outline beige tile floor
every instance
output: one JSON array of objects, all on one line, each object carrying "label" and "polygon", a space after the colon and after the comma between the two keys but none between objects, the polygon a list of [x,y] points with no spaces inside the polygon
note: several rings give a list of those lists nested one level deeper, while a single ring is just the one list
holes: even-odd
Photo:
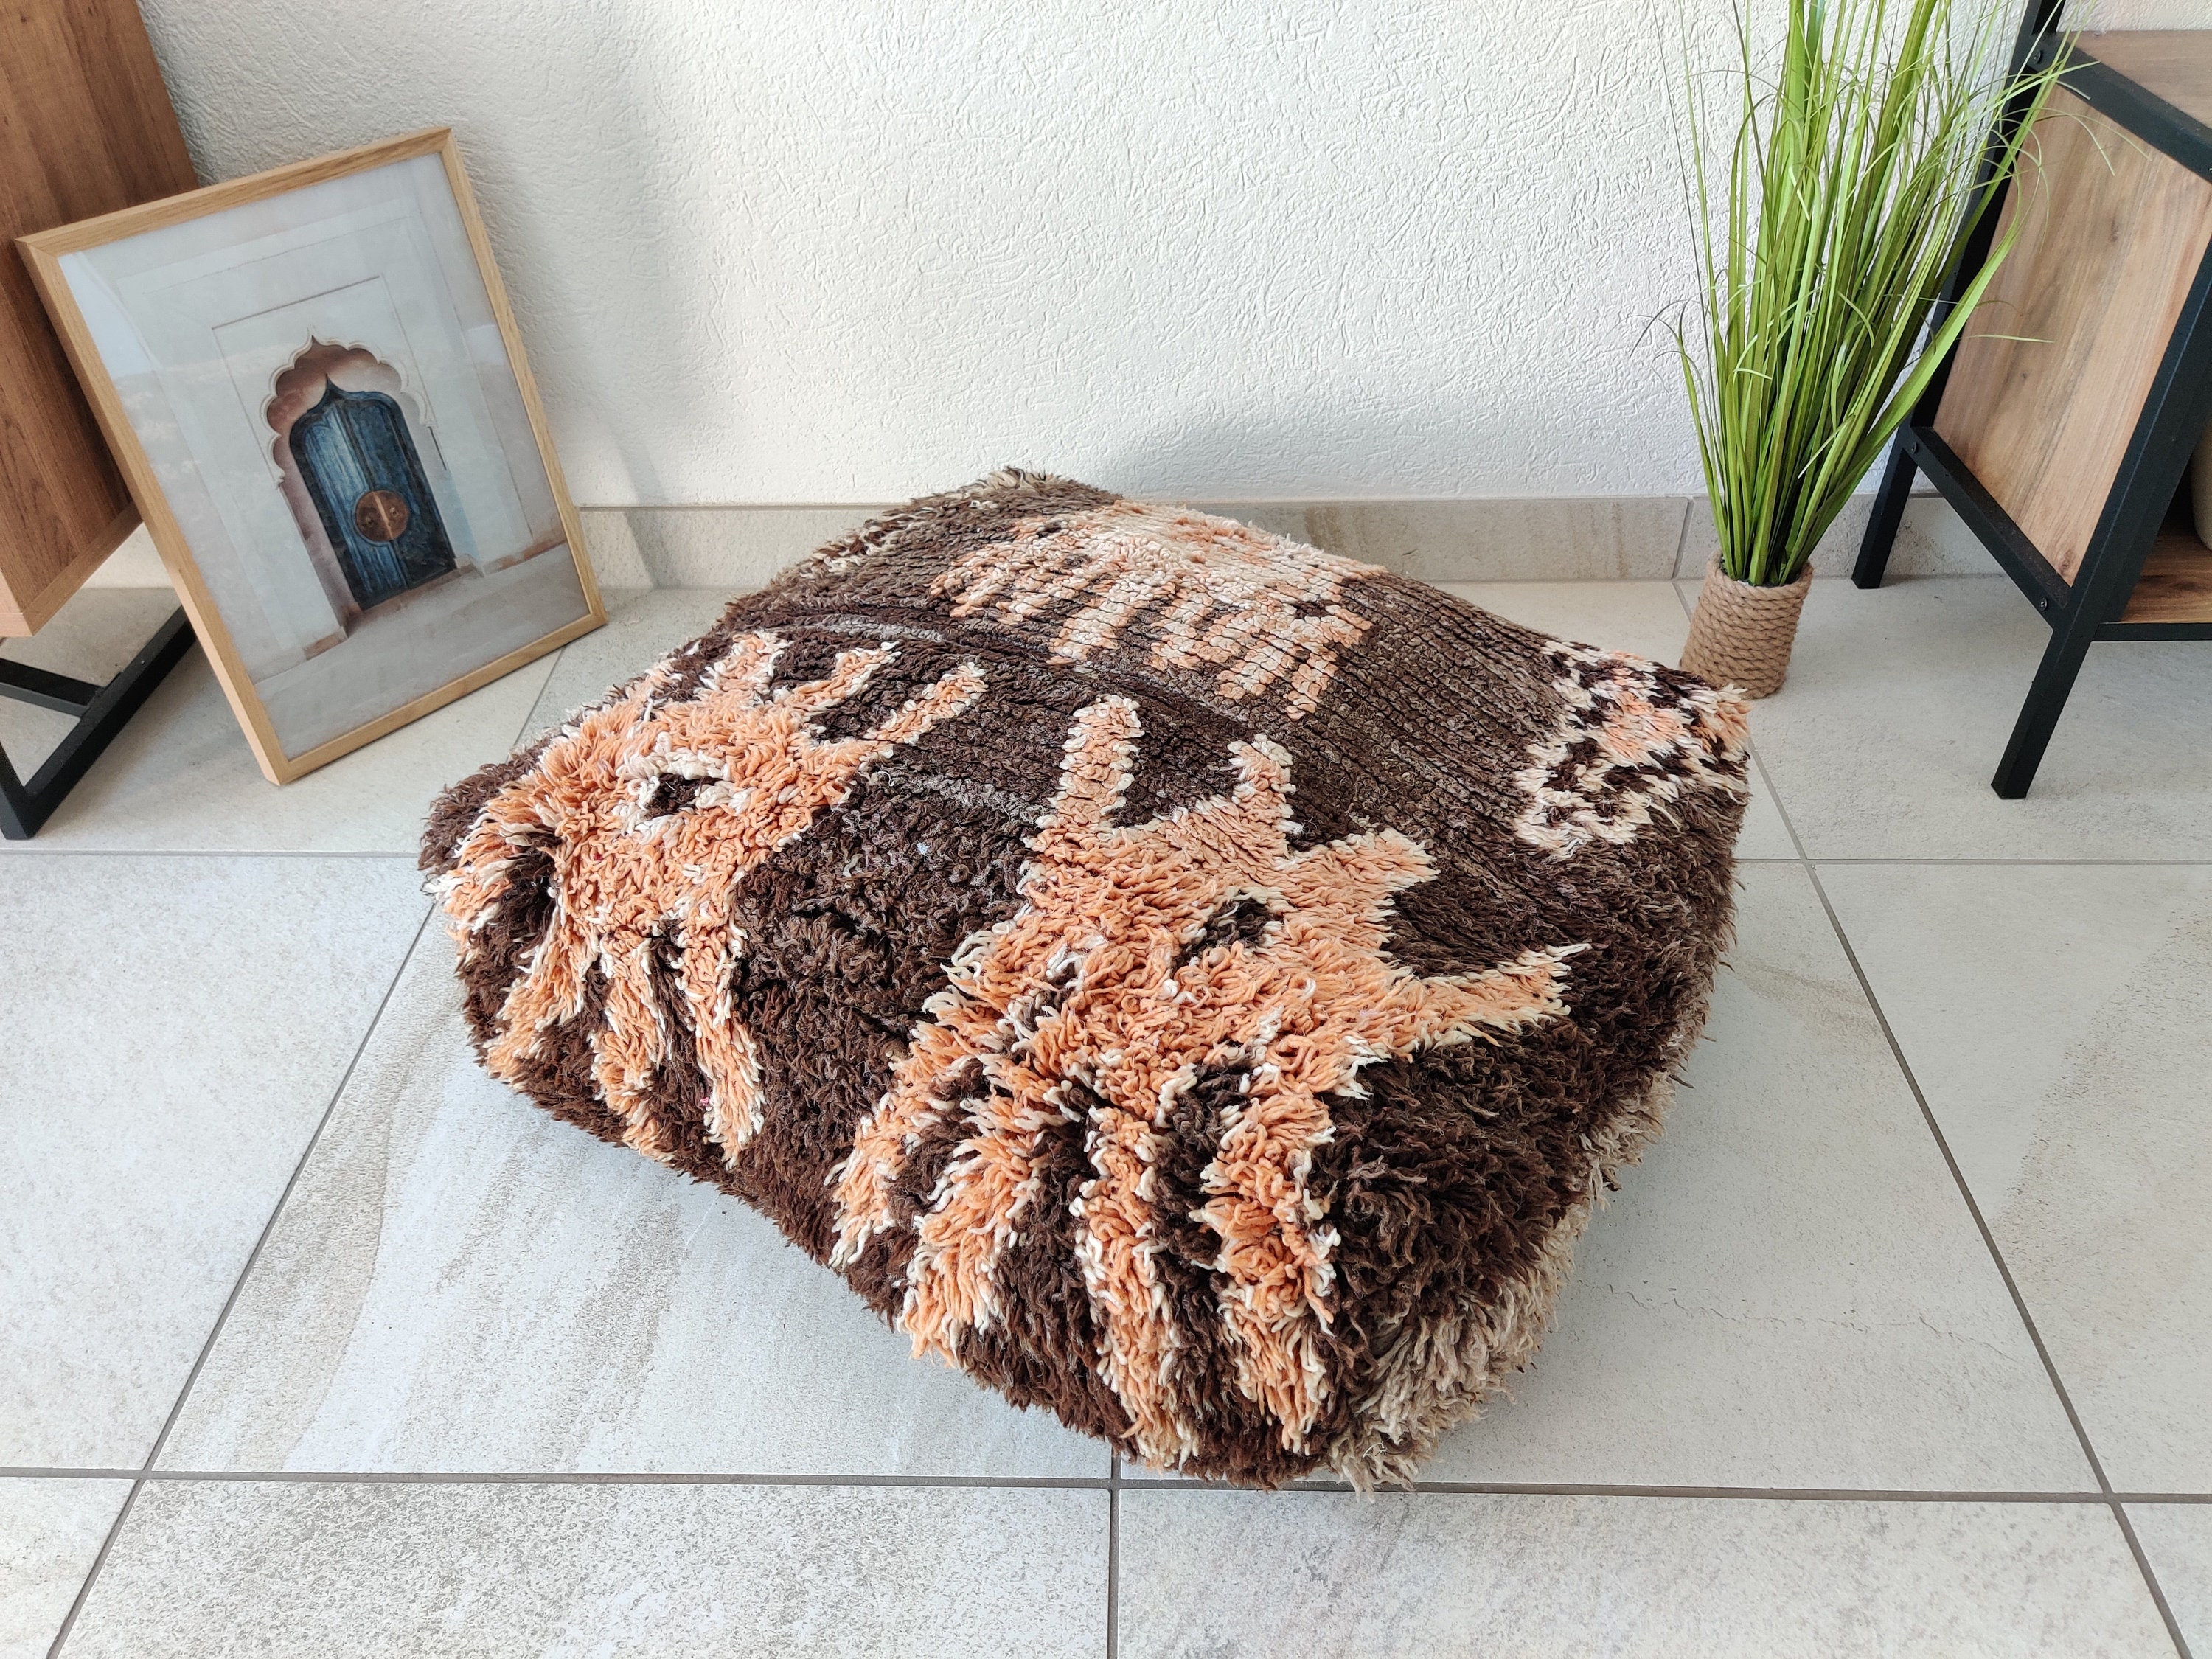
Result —
[{"label": "beige tile floor", "polygon": [[[263,784],[202,661],[188,659],[37,841],[0,850],[0,935],[16,956],[0,1037],[0,1659],[47,1654],[2212,1654],[2212,691],[2202,647],[2100,647],[2030,800],[1998,804],[1985,785],[2040,634],[2002,580],[1945,577],[1867,593],[1819,582],[1789,687],[1755,712],[1756,794],[1742,841],[1740,936],[1668,1132],[1591,1228],[1543,1356],[1486,1418],[1447,1438],[1419,1491],[1370,1500],[1323,1487],[1260,1496],[1154,1479],[924,1363],[743,1207],[542,1118],[471,1064],[411,851],[430,794],[706,624],[721,597],[689,589],[617,595],[610,628],[284,791]],[[1488,584],[1456,592],[1552,632],[1672,659],[1686,625],[1676,584]],[[14,652],[85,674],[111,669],[164,608],[162,596],[107,589]],[[0,743],[32,761],[54,723],[0,703]]]}]

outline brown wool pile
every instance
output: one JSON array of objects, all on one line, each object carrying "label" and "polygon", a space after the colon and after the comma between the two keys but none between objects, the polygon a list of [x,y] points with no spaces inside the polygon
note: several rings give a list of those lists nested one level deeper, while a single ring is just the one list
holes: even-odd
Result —
[{"label": "brown wool pile", "polygon": [[1544,638],[1416,582],[1224,520],[1012,471],[888,514],[817,556],[549,738],[451,788],[434,808],[423,854],[458,945],[467,1017],[487,1067],[560,1117],[747,1200],[924,1349],[1150,1465],[1272,1486],[1326,1466],[1362,1486],[1407,1478],[1436,1438],[1533,1355],[1593,1201],[1650,1136],[1701,1019],[1730,914],[1731,850],[1743,807],[1745,714],[1736,696],[1646,660]]}]

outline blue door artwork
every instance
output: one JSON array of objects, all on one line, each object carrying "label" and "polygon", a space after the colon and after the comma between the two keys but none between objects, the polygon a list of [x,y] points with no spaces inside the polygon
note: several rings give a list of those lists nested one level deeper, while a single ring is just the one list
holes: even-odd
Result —
[{"label": "blue door artwork", "polygon": [[356,602],[364,610],[453,570],[457,562],[402,412],[394,399],[381,392],[346,391],[331,383],[321,400],[293,424],[288,442]]}]

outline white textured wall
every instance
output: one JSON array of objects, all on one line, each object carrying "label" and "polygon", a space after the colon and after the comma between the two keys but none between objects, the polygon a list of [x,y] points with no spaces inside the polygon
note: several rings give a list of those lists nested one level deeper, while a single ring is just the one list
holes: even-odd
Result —
[{"label": "white textured wall", "polygon": [[[1659,52],[1674,0],[1526,0],[1488,7],[1435,0],[142,0],[202,174],[217,179],[425,125],[457,127],[517,307],[575,497],[585,504],[884,501],[949,484],[1011,459],[1130,489],[1219,498],[1676,494],[1698,487],[1678,380],[1644,319],[1689,291]],[[2106,18],[2127,27],[2212,27],[2212,0],[2106,0]],[[1724,16],[1726,0],[1684,0],[1692,15]]]}]

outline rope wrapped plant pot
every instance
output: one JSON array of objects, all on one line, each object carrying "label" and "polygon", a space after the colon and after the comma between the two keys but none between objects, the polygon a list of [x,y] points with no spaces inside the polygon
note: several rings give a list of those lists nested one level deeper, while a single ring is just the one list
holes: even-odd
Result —
[{"label": "rope wrapped plant pot", "polygon": [[1723,573],[1717,556],[1709,562],[1681,659],[1682,669],[1717,685],[1732,687],[1753,699],[1773,696],[1784,682],[1804,602],[1810,591],[1813,573],[1809,562],[1791,583],[1764,586],[1738,580]]},{"label": "rope wrapped plant pot", "polygon": [[821,552],[548,738],[448,790],[434,809],[423,855],[456,942],[466,1014],[486,1066],[559,1116],[749,1200],[926,1351],[1152,1466],[1271,1485],[1329,1466],[1361,1486],[1398,1478],[1535,1348],[1592,1204],[1651,1134],[1701,1018],[1730,915],[1731,851],[1743,804],[1744,706],[1677,671],[1532,634],[1419,583],[1224,520],[1010,471],[890,513]]}]

